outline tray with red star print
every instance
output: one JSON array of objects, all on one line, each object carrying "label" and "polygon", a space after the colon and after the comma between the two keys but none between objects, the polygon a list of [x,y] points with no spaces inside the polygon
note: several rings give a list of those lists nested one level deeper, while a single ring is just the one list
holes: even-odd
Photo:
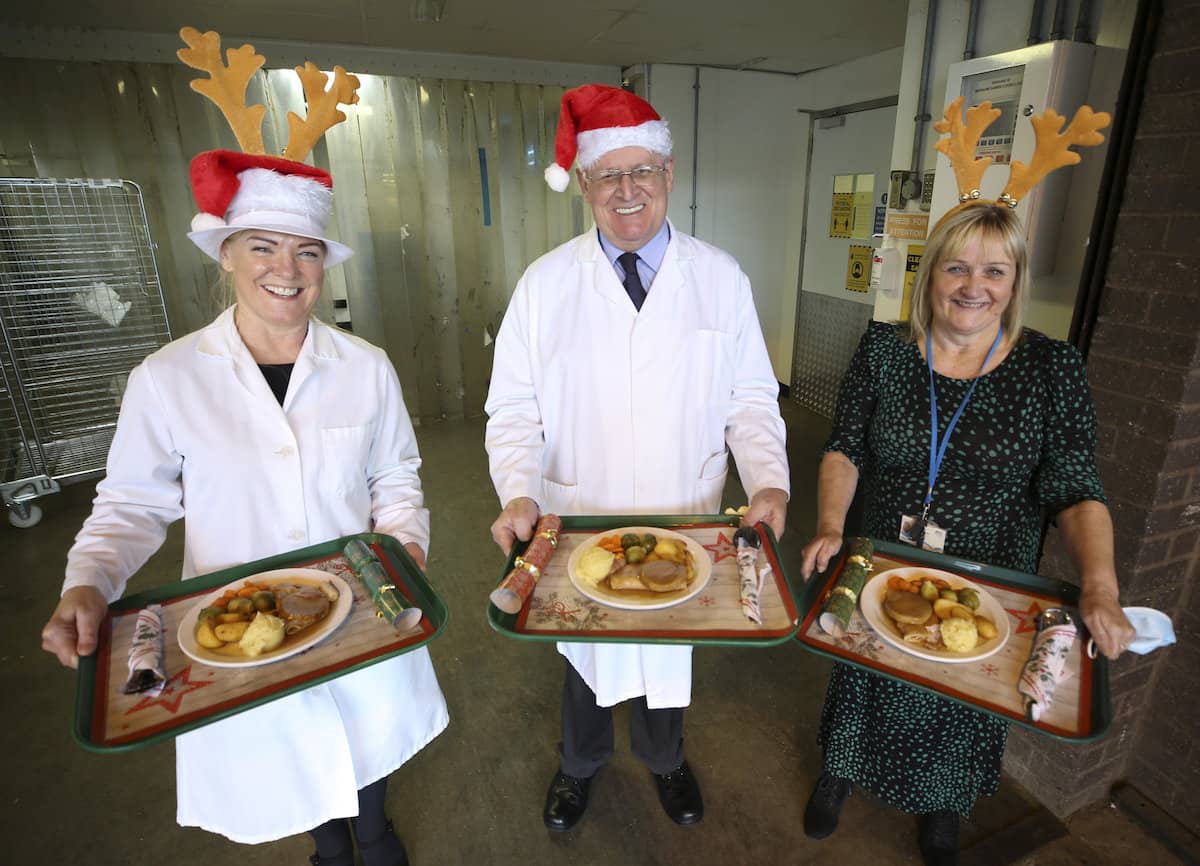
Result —
[{"label": "tray with red star print", "polygon": [[913,656],[881,638],[863,616],[861,607],[856,607],[844,636],[836,638],[823,630],[818,621],[824,603],[845,564],[847,552],[804,586],[799,602],[804,612],[797,639],[809,650],[847,664],[918,687],[1060,740],[1079,742],[1099,739],[1109,727],[1112,718],[1107,661],[1102,656],[1092,659],[1082,650],[1087,638],[1082,626],[1066,661],[1067,676],[1058,683],[1049,711],[1036,723],[1026,719],[1023,698],[1016,687],[1036,634],[1036,616],[1046,608],[1065,607],[1074,615],[1078,612],[1079,587],[1065,582],[926,551],[900,543],[873,540],[872,573],[914,566],[950,572],[984,588],[1007,614],[1010,636],[1000,650],[976,661],[949,663]]},{"label": "tray with red star print", "polygon": [[[795,635],[800,623],[799,610],[779,557],[773,533],[762,523],[757,529],[762,542],[758,564],[763,577],[760,593],[761,625],[751,621],[742,613],[733,535],[741,520],[736,516],[605,515],[601,516],[564,516],[556,550],[537,581],[533,592],[518,614],[506,614],[489,603],[488,616],[491,626],[498,632],[520,640],[565,642],[709,645],[763,647],[784,643]],[[699,591],[686,593],[687,599],[667,607],[614,606],[583,594],[569,577],[567,565],[576,549],[603,534],[628,527],[668,530],[695,542],[688,549],[701,552],[712,564],[707,580]],[[519,544],[513,551],[502,575],[507,574],[524,546]]]},{"label": "tray with red star print", "polygon": [[[424,646],[442,632],[449,616],[446,606],[395,537],[365,532],[128,596],[111,604],[96,653],[79,659],[73,736],[85,749],[102,752],[129,750],[159,742],[279,698]],[[354,595],[348,615],[328,636],[304,651],[272,663],[242,667],[209,666],[186,655],[177,642],[181,619],[214,589],[261,573],[288,568],[319,569],[342,579]],[[167,683],[159,696],[121,693],[128,674],[128,657],[138,612],[152,603],[163,606]],[[416,626],[400,633],[378,616],[371,596],[341,553],[347,542],[358,537],[372,549],[397,588],[424,614]]]}]

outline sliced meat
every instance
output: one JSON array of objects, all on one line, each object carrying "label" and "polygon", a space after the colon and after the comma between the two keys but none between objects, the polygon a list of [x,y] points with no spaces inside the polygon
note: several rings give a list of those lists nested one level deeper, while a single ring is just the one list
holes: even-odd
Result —
[{"label": "sliced meat", "polygon": [[309,627],[325,617],[330,609],[330,599],[319,586],[280,583],[273,587],[276,597],[279,616],[285,621],[286,633],[293,634]]}]

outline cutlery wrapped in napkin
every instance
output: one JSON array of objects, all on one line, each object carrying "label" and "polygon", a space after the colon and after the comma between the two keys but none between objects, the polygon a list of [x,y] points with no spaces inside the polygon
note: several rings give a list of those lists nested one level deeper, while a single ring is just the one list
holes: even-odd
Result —
[{"label": "cutlery wrapped in napkin", "polygon": [[135,623],[129,657],[129,678],[122,688],[123,694],[135,694],[142,693],[154,696],[161,694],[168,679],[165,668],[165,652],[163,610],[161,605],[153,604],[139,611]]},{"label": "cutlery wrapped in napkin", "polygon": [[377,608],[377,616],[385,620],[399,631],[406,631],[417,626],[424,615],[393,583],[377,556],[363,540],[355,538],[343,548],[343,554],[351,568],[366,588]]},{"label": "cutlery wrapped in napkin", "polygon": [[758,560],[761,543],[758,533],[753,527],[743,526],[734,533],[734,543],[736,550],[736,560],[739,579],[740,605],[747,619],[756,624],[762,624],[759,596],[764,575],[760,575],[758,568]]},{"label": "cutlery wrapped in napkin", "polygon": [[491,602],[501,611],[511,614],[517,614],[531,594],[542,571],[549,562],[557,546],[558,534],[562,527],[562,521],[556,514],[545,514],[539,520],[535,528],[534,535],[525,551],[515,559],[513,568],[499,585],[490,595]]},{"label": "cutlery wrapped in napkin", "polygon": [[1037,631],[1029,657],[1024,666],[1017,685],[1018,692],[1025,697],[1025,708],[1027,719],[1038,722],[1049,709],[1057,686],[1071,675],[1066,668],[1066,662],[1077,634],[1077,628],[1070,615],[1060,608],[1048,608],[1037,616]]},{"label": "cutlery wrapped in napkin", "polygon": [[872,568],[873,544],[868,537],[855,537],[848,540],[849,547],[846,560],[834,586],[825,601],[817,622],[826,633],[839,638],[845,635],[862,589]]}]

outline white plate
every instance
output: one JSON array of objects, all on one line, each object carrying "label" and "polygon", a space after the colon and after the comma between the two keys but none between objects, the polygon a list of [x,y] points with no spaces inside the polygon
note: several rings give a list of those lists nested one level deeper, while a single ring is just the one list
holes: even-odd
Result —
[{"label": "white plate", "polygon": [[[973,662],[989,657],[1003,648],[1010,635],[1009,616],[996,599],[980,586],[960,576],[939,570],[921,567],[903,567],[883,571],[873,576],[864,587],[860,595],[862,615],[884,640],[906,653],[928,660],[952,663]],[[919,575],[926,575],[946,580],[952,589],[972,588],[979,594],[980,604],[977,614],[988,619],[997,627],[997,636],[979,644],[972,651],[963,653],[934,649],[906,643],[893,622],[881,609],[886,594],[888,577],[895,576],[910,579]]]},{"label": "white plate", "polygon": [[[292,568],[269,571],[241,578],[214,590],[200,599],[184,615],[178,630],[178,639],[180,647],[186,655],[211,667],[236,668],[251,667],[273,663],[295,655],[313,646],[334,631],[349,614],[353,601],[352,590],[344,580],[330,573],[313,569]],[[269,585],[282,582],[331,582],[340,594],[324,619],[303,632],[298,640],[286,643],[277,649],[255,657],[239,658],[216,653],[197,644],[194,633],[200,611],[222,596],[227,588],[244,584],[248,580]]]},{"label": "white plate", "polygon": [[[629,610],[654,610],[667,608],[683,603],[701,591],[707,583],[711,574],[712,562],[706,550],[691,538],[662,528],[633,526],[613,529],[590,536],[572,552],[567,564],[568,577],[579,592],[590,599],[612,607]],[[685,544],[691,554],[695,572],[694,581],[684,589],[666,593],[636,593],[610,590],[578,577],[575,570],[577,562],[584,552],[594,546],[601,538],[613,535],[621,536],[626,533],[652,534],[661,539],[669,539]]]}]

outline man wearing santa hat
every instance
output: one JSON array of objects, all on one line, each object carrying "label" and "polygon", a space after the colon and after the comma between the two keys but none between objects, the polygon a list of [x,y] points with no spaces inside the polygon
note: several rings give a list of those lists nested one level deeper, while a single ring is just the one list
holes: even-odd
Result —
[{"label": "man wearing santa hat", "polygon": [[[731,451],[750,502],[745,523],[767,522],[778,537],[783,532],[789,484],[784,425],[778,409],[778,386],[765,347],[748,280],[731,255],[678,231],[665,217],[673,183],[672,140],[666,124],[647,102],[620,88],[588,84],[563,94],[553,165],[545,171],[551,188],[565,191],[577,156],[576,175],[596,227],[542,256],[528,268],[517,285],[496,342],[486,438],[492,478],[503,509],[492,527],[493,538],[507,555],[516,539],[528,540],[540,514],[710,514],[719,511]],[[612,706],[632,699],[632,750],[653,774],[664,810],[678,824],[692,824],[703,818],[702,794],[683,753],[683,710],[691,701],[691,646],[561,643],[557,646],[568,662],[563,698],[560,764],[547,793],[543,821],[552,830],[570,830],[585,812],[593,775],[613,754]]]}]

